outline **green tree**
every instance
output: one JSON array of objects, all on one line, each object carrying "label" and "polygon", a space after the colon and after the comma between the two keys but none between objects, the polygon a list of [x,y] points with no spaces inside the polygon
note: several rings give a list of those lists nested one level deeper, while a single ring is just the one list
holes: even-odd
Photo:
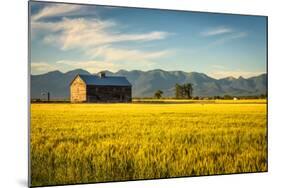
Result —
[{"label": "green tree", "polygon": [[162,97],[163,91],[159,90],[157,90],[154,95],[155,98],[160,99]]},{"label": "green tree", "polygon": [[192,84],[191,83],[187,83],[187,85],[186,83],[184,87],[186,92],[185,93],[185,97],[189,98],[188,99],[192,98],[193,88]]},{"label": "green tree", "polygon": [[229,95],[224,95],[224,97],[222,98],[227,99],[233,99],[233,97]]},{"label": "green tree", "polygon": [[187,84],[179,85],[181,84],[176,84],[175,87],[175,96],[177,99],[182,98],[188,98],[188,99],[192,98],[193,88],[192,84],[190,83],[185,83]]},{"label": "green tree", "polygon": [[183,96],[184,98],[188,98],[188,99],[192,98],[192,96],[193,88],[191,83],[185,83],[187,84],[183,84],[182,88],[183,86]]},{"label": "green tree", "polygon": [[181,85],[177,84],[175,86],[175,97],[178,99],[183,98],[183,87]]}]

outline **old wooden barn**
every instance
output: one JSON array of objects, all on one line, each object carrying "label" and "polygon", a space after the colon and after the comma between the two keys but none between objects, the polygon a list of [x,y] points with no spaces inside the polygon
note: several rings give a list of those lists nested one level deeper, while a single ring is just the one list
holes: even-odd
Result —
[{"label": "old wooden barn", "polygon": [[132,87],[126,77],[108,76],[103,72],[98,75],[82,75],[78,74],[73,80],[70,85],[70,100],[75,103],[78,102],[131,102],[132,98]]}]

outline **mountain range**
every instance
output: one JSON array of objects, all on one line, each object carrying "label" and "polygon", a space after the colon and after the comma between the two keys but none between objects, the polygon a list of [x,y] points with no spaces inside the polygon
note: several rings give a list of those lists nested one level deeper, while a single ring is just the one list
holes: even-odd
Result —
[{"label": "mountain range", "polygon": [[[222,96],[226,95],[241,96],[249,96],[265,94],[267,93],[267,75],[263,74],[253,77],[247,79],[240,76],[239,78],[229,77],[218,79],[213,78],[203,73],[194,72],[172,71],[166,71],[158,69],[149,71],[131,70],[133,71],[120,70],[114,73],[106,70],[106,75],[115,76],[125,76],[132,85],[132,93],[133,97],[152,97],[157,89],[164,91],[163,97],[173,97],[175,84],[192,83],[193,85],[193,96],[200,96],[204,97],[209,96]],[[69,84],[77,74],[85,74],[87,75],[92,74],[87,71],[82,69],[78,69],[63,73],[59,71],[54,71],[39,75],[31,75],[31,98],[34,99],[42,98],[42,92],[50,92],[51,96],[51,99],[69,99]]]}]

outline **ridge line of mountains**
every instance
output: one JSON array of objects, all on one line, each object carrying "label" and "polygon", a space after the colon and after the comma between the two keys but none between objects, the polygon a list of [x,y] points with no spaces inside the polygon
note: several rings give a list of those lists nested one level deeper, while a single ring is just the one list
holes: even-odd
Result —
[{"label": "ridge line of mountains", "polygon": [[[212,96],[222,96],[226,95],[237,96],[255,96],[267,93],[267,74],[263,74],[253,77],[247,79],[240,76],[239,78],[229,77],[219,79],[215,79],[203,73],[194,72],[172,71],[166,71],[158,69],[148,71],[132,70],[133,71],[120,70],[114,73],[109,71],[103,71],[109,76],[125,76],[132,85],[132,93],[133,97],[152,97],[156,91],[160,89],[164,92],[162,97],[174,97],[174,88],[176,83],[180,84],[189,83],[193,83],[193,96],[207,97]],[[61,100],[65,100],[69,99],[69,84],[77,74],[82,74],[91,75],[88,71],[81,69],[76,69],[65,73],[58,71],[54,71],[39,75],[31,75],[31,99],[38,99],[43,98],[42,93],[48,91],[51,95],[51,99]]]}]

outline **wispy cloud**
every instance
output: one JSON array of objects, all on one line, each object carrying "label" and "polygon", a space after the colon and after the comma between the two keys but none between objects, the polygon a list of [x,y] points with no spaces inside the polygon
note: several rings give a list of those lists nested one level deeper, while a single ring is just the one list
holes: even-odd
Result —
[{"label": "wispy cloud", "polygon": [[83,69],[88,71],[92,73],[96,73],[103,70],[117,71],[121,69],[121,68],[120,64],[113,63],[109,62],[92,60],[79,61],[69,60],[60,60],[52,63],[42,62],[32,62],[31,65],[31,74],[35,75],[39,74],[43,74],[52,71],[59,70],[63,72],[66,72],[75,69]]},{"label": "wispy cloud", "polygon": [[145,70],[150,70],[154,68],[155,66],[155,62],[151,61],[141,61],[144,63],[137,63],[135,64],[131,62],[113,62],[115,63],[105,61],[91,60],[79,61],[65,60],[61,60],[54,63],[58,66],[63,66],[64,68],[65,69],[60,69],[65,72],[71,70],[80,68],[88,71],[91,73],[96,73],[104,70],[108,70],[114,72],[116,72],[121,69],[132,70],[138,69]]},{"label": "wispy cloud", "polygon": [[[83,68],[89,71],[94,71],[107,69],[114,71],[121,67],[118,63],[122,61],[123,64],[130,63],[136,64],[136,63],[149,65],[153,64],[152,60],[171,54],[170,50],[147,51],[136,49],[117,48],[118,43],[128,42],[137,44],[136,43],[166,39],[171,34],[164,31],[151,31],[139,33],[122,33],[117,31],[123,26],[112,20],[102,20],[95,18],[73,18],[63,17],[57,21],[51,21],[39,20],[42,18],[59,14],[64,15],[59,11],[62,7],[43,8],[42,11],[35,15],[31,24],[33,33],[40,31],[41,35],[43,32],[43,42],[47,44],[54,45],[60,49],[65,51],[72,50],[77,50],[81,52],[85,55],[83,59],[89,59],[85,61],[71,61],[65,60],[54,63],[49,67],[45,64],[34,64],[33,68],[39,72],[45,68],[48,70],[54,69],[58,67],[58,65],[70,68]],[[75,9],[68,7],[65,12],[70,12],[75,10]],[[115,44],[115,48],[111,46]]]},{"label": "wispy cloud", "polygon": [[70,15],[76,12],[82,8],[82,6],[77,5],[73,5],[62,4],[58,5],[54,5],[48,6],[45,7],[36,14],[32,16],[32,21],[37,21],[43,18],[46,18],[58,16],[63,16]]},{"label": "wispy cloud", "polygon": [[109,62],[103,61],[90,60],[82,61],[63,60],[62,60],[58,61],[56,63],[58,66],[63,65],[67,65],[67,70],[79,69],[83,69],[88,71],[92,73],[96,73],[103,70],[107,70],[116,71],[120,69],[120,65]]},{"label": "wispy cloud", "polygon": [[93,47],[106,44],[111,44],[121,42],[136,42],[147,41],[160,40],[165,38],[170,34],[162,31],[155,31],[144,33],[131,33],[125,34],[116,32],[116,28],[119,25],[112,21],[103,21],[96,19],[88,19],[82,18],[72,19],[64,18],[62,21],[53,23],[38,23],[34,25],[34,28],[40,28],[49,30],[57,32],[45,36],[44,41],[47,43],[57,44],[62,50],[75,49],[75,48],[84,49],[89,47]]},{"label": "wispy cloud", "polygon": [[236,39],[245,37],[248,35],[247,32],[244,32],[238,31],[232,28],[224,26],[220,26],[218,27],[212,28],[205,31],[201,32],[201,35],[205,37],[213,36],[217,36],[213,42],[206,46],[210,47],[221,44],[223,44],[229,41]]},{"label": "wispy cloud", "polygon": [[232,41],[249,36],[247,32],[235,32],[224,36],[222,36],[213,40],[208,43],[206,41],[206,44],[197,48],[193,48],[185,52],[191,54],[202,53],[202,51],[207,51],[212,49],[218,46],[226,45]]},{"label": "wispy cloud", "polygon": [[208,37],[209,36],[220,35],[228,33],[231,33],[235,31],[231,28],[224,26],[219,26],[221,27],[212,28],[205,31],[201,32],[201,35],[204,36]]},{"label": "wispy cloud", "polygon": [[115,48],[107,46],[103,46],[101,47],[92,49],[91,51],[87,51],[89,57],[94,60],[75,61],[69,60],[61,60],[56,62],[56,65],[67,66],[67,70],[75,69],[80,68],[84,69],[92,73],[98,72],[104,70],[117,71],[121,69],[134,69],[137,67],[141,69],[151,69],[156,64],[155,60],[158,58],[163,57],[168,55],[173,52],[167,51],[161,51],[147,52],[136,50],[123,49],[119,48]]},{"label": "wispy cloud", "polygon": [[[32,20],[31,25],[33,33],[40,30],[40,32],[45,34],[44,38],[43,40],[47,43],[55,44],[59,46],[62,50],[75,49],[75,48],[84,49],[90,47],[107,44],[122,42],[134,42],[160,40],[165,39],[170,33],[163,31],[155,31],[136,33],[125,33],[117,32],[123,25],[113,20],[105,20],[100,19],[95,10],[92,9],[87,11],[87,6],[77,5],[49,5],[44,7],[36,14],[32,15]],[[62,18],[58,20],[49,20],[49,21],[42,19],[44,18],[57,17],[55,16]],[[89,14],[95,15],[94,18],[89,16]],[[68,17],[71,15],[76,15],[76,17]],[[83,17],[87,14],[87,18]],[[83,13],[88,13],[84,15]]]},{"label": "wispy cloud", "polygon": [[48,63],[46,62],[32,62],[31,65],[31,74],[41,74],[52,71],[57,70],[58,70],[59,67],[56,66]]},{"label": "wispy cloud", "polygon": [[245,32],[236,32],[238,33],[234,33],[230,35],[228,35],[226,36],[221,38],[214,41],[208,45],[210,47],[218,45],[224,44],[233,40],[246,37],[248,34]]},{"label": "wispy cloud", "polygon": [[116,48],[108,46],[100,46],[102,47],[95,48],[87,51],[86,54],[93,58],[101,58],[105,60],[106,61],[112,62],[121,61],[127,62],[138,63],[167,56],[173,53],[173,52],[168,50],[156,51],[148,51],[150,52],[137,50],[128,49]]}]

